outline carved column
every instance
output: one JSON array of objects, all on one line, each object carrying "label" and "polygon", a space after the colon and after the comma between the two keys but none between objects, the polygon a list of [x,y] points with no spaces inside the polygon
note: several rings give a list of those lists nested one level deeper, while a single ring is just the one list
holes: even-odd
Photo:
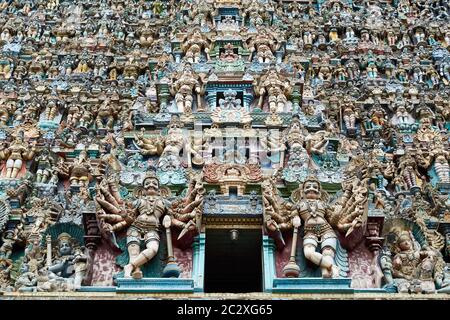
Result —
[{"label": "carved column", "polygon": [[204,292],[204,285],[205,251],[205,243],[206,237],[205,233],[201,233],[194,239],[193,248],[193,256],[192,277],[194,280],[194,292]]},{"label": "carved column", "polygon": [[272,292],[273,284],[273,280],[276,276],[275,250],[274,240],[265,234],[263,237],[263,273],[264,277],[263,280],[264,292]]},{"label": "carved column", "polygon": [[450,260],[450,222],[440,222],[438,230],[441,234],[445,236],[445,246],[443,252],[444,258],[448,261],[449,258]]},{"label": "carved column", "polygon": [[384,238],[380,236],[384,220],[384,217],[378,216],[376,217],[369,217],[367,222],[366,231],[366,238],[365,243],[373,255],[371,265],[372,271],[372,275],[374,279],[375,287],[381,287],[381,280],[383,275],[382,271],[378,262],[380,253],[383,245]]},{"label": "carved column", "polygon": [[87,208],[83,212],[83,222],[85,233],[84,239],[86,250],[85,254],[86,254],[88,260],[87,263],[88,269],[85,277],[83,281],[83,285],[90,285],[92,280],[93,272],[93,263],[95,252],[97,246],[101,239],[101,236],[94,205],[93,202],[89,205],[85,207]]}]

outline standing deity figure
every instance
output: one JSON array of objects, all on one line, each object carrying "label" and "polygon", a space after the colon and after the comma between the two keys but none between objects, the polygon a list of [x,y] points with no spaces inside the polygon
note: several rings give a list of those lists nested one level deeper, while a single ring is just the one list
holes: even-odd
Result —
[{"label": "standing deity figure", "polygon": [[198,109],[201,109],[201,100],[200,95],[202,92],[202,87],[201,83],[198,78],[193,71],[191,66],[187,65],[184,69],[182,74],[178,78],[175,82],[172,82],[170,88],[171,94],[175,96],[175,100],[178,112],[188,114],[192,113],[193,99],[193,92],[197,93],[197,105]]},{"label": "standing deity figure", "polygon": [[[95,198],[101,207],[101,213],[97,216],[106,222],[110,231],[112,232],[127,228],[127,248],[129,256],[128,264],[124,268],[124,277],[142,278],[143,274],[140,268],[158,254],[160,238],[161,218],[167,213],[167,205],[162,197],[159,193],[159,181],[156,175],[153,171],[148,171],[143,181],[143,187],[140,191],[140,195],[137,200],[132,203],[126,203],[106,188],[102,189],[100,194]],[[145,248],[141,253],[141,243],[144,242]]]},{"label": "standing deity figure", "polygon": [[359,114],[356,107],[355,107],[353,102],[351,102],[350,98],[346,97],[343,102],[341,106],[341,108],[342,116],[347,133],[351,134],[355,133],[357,129],[356,124],[356,120],[359,119]]},{"label": "standing deity figure", "polygon": [[19,238],[18,235],[22,226],[21,223],[20,225],[11,230],[11,229],[4,231],[2,237],[2,245],[0,248],[0,258],[2,258],[9,259],[12,253],[14,245]]},{"label": "standing deity figure", "polygon": [[207,38],[202,34],[201,29],[197,27],[192,30],[185,38],[182,45],[182,49],[185,54],[184,58],[185,58],[187,62],[192,63],[199,63],[202,56],[202,52],[204,52],[208,60],[210,60],[209,53],[209,42]]},{"label": "standing deity figure", "polygon": [[266,220],[266,225],[269,230],[274,231],[293,227],[293,219],[298,216],[304,223],[303,249],[305,258],[321,268],[323,278],[338,278],[340,271],[335,259],[338,242],[337,233],[333,230],[333,226],[340,232],[346,232],[346,236],[362,225],[361,217],[365,210],[367,203],[367,196],[368,190],[366,184],[367,180],[354,180],[344,186],[344,193],[332,208],[328,202],[328,194],[322,190],[320,182],[315,176],[309,176],[301,186],[293,192],[291,198],[295,203],[286,202],[280,203],[274,198],[268,199],[265,211],[271,212],[271,218]]},{"label": "standing deity figure", "polygon": [[258,108],[262,109],[264,96],[266,93],[268,96],[269,108],[270,112],[275,114],[281,112],[287,111],[286,106],[288,101],[287,97],[292,93],[293,88],[289,81],[284,79],[277,73],[276,69],[273,68],[269,70],[268,74],[263,77],[256,86],[256,92],[260,97],[258,104]]},{"label": "standing deity figure", "polygon": [[199,25],[202,27],[206,27],[210,25],[214,27],[215,25],[215,21],[214,16],[218,15],[218,11],[214,8],[214,4],[209,2],[210,1],[197,0],[197,4],[193,7],[192,14],[194,24]]},{"label": "standing deity figure", "polygon": [[12,291],[11,282],[11,274],[10,274],[13,267],[12,261],[9,259],[4,258],[0,258],[0,292],[5,291]]},{"label": "standing deity figure", "polygon": [[0,126],[6,126],[11,117],[17,109],[16,104],[14,101],[6,101],[3,99],[1,100],[0,101]]},{"label": "standing deity figure", "polygon": [[37,164],[36,181],[38,183],[47,183],[55,180],[53,177],[54,168],[56,165],[56,161],[51,152],[49,148],[45,148],[36,158],[35,160]]},{"label": "standing deity figure", "polygon": [[[285,134],[283,139],[288,147],[288,159],[287,166],[283,170],[283,179],[289,182],[295,182],[302,181],[317,168],[304,146],[304,140],[305,132],[298,118],[294,118],[291,123],[289,128]],[[281,158],[285,158],[283,154]],[[280,166],[284,166],[282,162]]]},{"label": "standing deity figure", "polygon": [[450,168],[449,164],[450,158],[450,153],[447,149],[442,142],[441,138],[435,138],[433,145],[430,151],[427,156],[424,156],[423,152],[418,152],[420,156],[419,159],[419,165],[424,168],[429,169],[431,165],[435,172],[437,177],[438,183],[446,184],[450,184]]},{"label": "standing deity figure", "polygon": [[10,143],[9,147],[5,148],[4,144],[0,150],[0,160],[6,160],[6,171],[2,176],[5,178],[16,178],[23,165],[25,160],[30,160],[34,157],[36,150],[35,144],[30,148],[30,144],[24,141],[24,131],[19,131],[14,141]]},{"label": "standing deity figure", "polygon": [[433,150],[432,155],[433,153],[434,159],[434,168],[438,177],[440,183],[443,183],[450,184],[450,169],[449,165],[450,157],[450,153],[444,149],[442,148],[440,149]]},{"label": "standing deity figure", "polygon": [[415,188],[420,188],[422,184],[425,179],[419,172],[417,166],[417,162],[415,158],[410,155],[412,154],[405,154],[400,160],[397,171],[397,176],[401,177],[405,183],[408,190]]},{"label": "standing deity figure", "polygon": [[[274,62],[275,58],[273,53],[279,48],[276,44],[276,38],[265,29],[267,28],[258,28],[258,33],[252,38],[249,40],[248,47],[252,53],[256,51],[255,55],[256,59],[259,63],[270,63]],[[249,54],[249,62],[253,58],[253,54]]]}]

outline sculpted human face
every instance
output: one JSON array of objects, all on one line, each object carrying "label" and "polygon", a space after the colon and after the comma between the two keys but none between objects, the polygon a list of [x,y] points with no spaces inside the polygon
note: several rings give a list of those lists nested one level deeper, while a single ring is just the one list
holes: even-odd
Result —
[{"label": "sculpted human face", "polygon": [[59,247],[59,251],[62,256],[71,254],[72,250],[71,244],[66,240],[64,240],[60,242]]},{"label": "sculpted human face", "polygon": [[412,244],[410,240],[405,238],[406,239],[402,239],[399,244],[399,248],[403,251],[407,251],[412,249]]},{"label": "sculpted human face", "polygon": [[159,185],[158,180],[153,178],[149,178],[144,181],[144,185],[145,191],[146,189],[149,194],[155,194],[158,189]]},{"label": "sculpted human face", "polygon": [[320,194],[320,187],[318,183],[314,181],[308,181],[306,182],[305,183],[303,188],[304,192],[304,193],[307,199],[318,199]]}]

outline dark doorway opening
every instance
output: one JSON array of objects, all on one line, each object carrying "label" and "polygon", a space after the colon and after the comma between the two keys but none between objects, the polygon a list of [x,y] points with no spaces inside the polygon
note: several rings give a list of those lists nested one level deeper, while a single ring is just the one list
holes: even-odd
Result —
[{"label": "dark doorway opening", "polygon": [[231,293],[262,292],[262,234],[260,229],[237,229],[237,239],[231,240],[236,237],[236,232],[232,233],[230,229],[207,229],[206,234],[205,267],[205,275],[204,288],[205,292],[227,292]]}]

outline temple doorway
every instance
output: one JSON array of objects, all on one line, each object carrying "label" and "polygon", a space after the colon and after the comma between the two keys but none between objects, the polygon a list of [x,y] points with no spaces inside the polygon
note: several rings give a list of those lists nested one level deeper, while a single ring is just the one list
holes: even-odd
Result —
[{"label": "temple doorway", "polygon": [[262,279],[263,275],[262,264],[262,233],[260,229],[206,229],[206,236],[205,263],[205,270],[204,289],[206,293],[217,292],[241,293],[250,292],[262,292]]}]

